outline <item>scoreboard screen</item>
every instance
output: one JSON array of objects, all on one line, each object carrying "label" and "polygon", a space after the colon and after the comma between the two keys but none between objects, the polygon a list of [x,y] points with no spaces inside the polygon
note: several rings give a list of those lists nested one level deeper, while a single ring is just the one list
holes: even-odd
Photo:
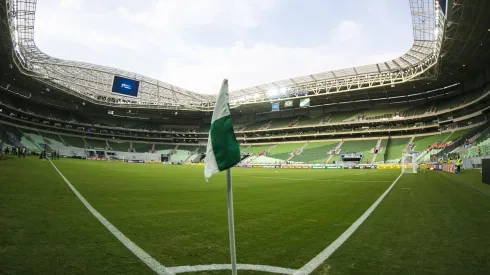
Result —
[{"label": "scoreboard screen", "polygon": [[277,102],[275,103],[270,104],[272,105],[272,111],[279,111],[280,109],[279,103]]},{"label": "scoreboard screen", "polygon": [[136,97],[138,96],[139,86],[140,82],[138,81],[125,78],[117,76],[114,76],[114,78],[112,88],[112,93],[114,93],[126,96]]}]

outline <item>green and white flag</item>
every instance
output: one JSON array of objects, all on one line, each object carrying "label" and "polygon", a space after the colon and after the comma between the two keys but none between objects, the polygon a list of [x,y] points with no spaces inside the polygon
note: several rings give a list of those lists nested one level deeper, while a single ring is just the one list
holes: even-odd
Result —
[{"label": "green and white flag", "polygon": [[240,149],[234,133],[230,111],[228,101],[229,101],[228,80],[224,78],[221,88],[215,107],[212,118],[207,148],[204,173],[206,181],[213,175],[217,173],[228,169],[240,162]]}]

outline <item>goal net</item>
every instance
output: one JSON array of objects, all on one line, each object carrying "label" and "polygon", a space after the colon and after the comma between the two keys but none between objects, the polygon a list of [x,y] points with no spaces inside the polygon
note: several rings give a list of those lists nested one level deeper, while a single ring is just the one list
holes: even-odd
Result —
[{"label": "goal net", "polygon": [[417,173],[418,166],[416,162],[415,161],[416,156],[411,154],[403,154],[401,160],[401,165],[402,173]]}]

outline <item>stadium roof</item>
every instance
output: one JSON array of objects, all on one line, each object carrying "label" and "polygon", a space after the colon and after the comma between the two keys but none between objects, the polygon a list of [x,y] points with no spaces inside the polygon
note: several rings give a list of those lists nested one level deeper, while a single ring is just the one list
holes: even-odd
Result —
[{"label": "stadium roof", "polygon": [[[215,97],[196,93],[150,78],[134,73],[98,65],[59,59],[43,53],[36,47],[34,39],[34,27],[36,0],[6,0],[6,10],[10,35],[13,47],[11,53],[16,66],[25,74],[33,77],[47,86],[56,88],[85,100],[107,106],[132,107],[148,107],[152,108],[208,110],[213,107]],[[445,27],[445,16],[435,0],[410,0],[413,27],[414,43],[411,49],[399,58],[381,63],[314,74],[274,82],[231,92],[231,106],[314,96],[382,87],[428,78],[435,78],[438,72],[437,68]],[[135,98],[124,97],[111,92],[112,81],[115,75],[140,81],[139,97]]]}]

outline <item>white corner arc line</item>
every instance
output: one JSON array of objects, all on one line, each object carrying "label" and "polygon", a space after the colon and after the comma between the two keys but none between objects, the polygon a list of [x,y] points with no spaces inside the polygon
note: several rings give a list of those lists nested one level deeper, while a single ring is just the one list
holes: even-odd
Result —
[{"label": "white corner arc line", "polygon": [[125,246],[136,256],[150,268],[158,274],[170,275],[175,274],[166,267],[161,264],[142,249],[134,243],[128,238],[119,230],[106,219],[94,208],[91,205],[76,189],[66,178],[58,169],[52,162],[52,161],[48,159],[54,168],[69,187],[77,197],[99,222],[103,225]]},{"label": "white corner arc line", "polygon": [[342,245],[371,214],[398,181],[402,175],[402,172],[382,195],[367,209],[361,217],[357,220],[341,235],[325,249],[319,254],[302,267],[293,273],[295,275],[307,275],[314,271],[318,267],[326,260]]},{"label": "white corner arc line", "polygon": [[[231,264],[212,264],[208,265],[183,266],[171,267],[167,268],[174,273],[196,272],[205,271],[227,270],[231,270]],[[237,264],[237,270],[249,270],[266,272],[273,273],[291,275],[297,270],[293,269],[279,267],[263,265],[241,264]]]}]

